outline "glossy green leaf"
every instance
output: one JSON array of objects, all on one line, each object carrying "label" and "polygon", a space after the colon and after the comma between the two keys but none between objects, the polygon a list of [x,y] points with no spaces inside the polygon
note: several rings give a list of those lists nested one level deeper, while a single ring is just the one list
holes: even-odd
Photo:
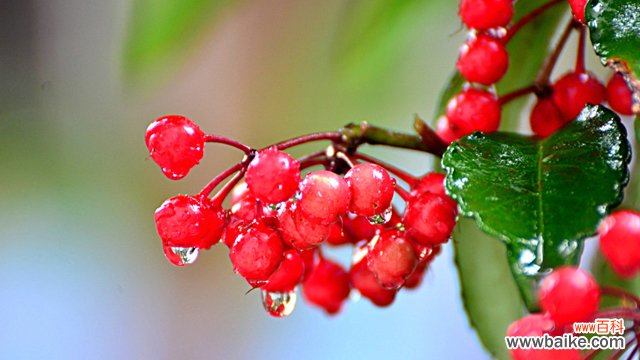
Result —
[{"label": "glossy green leaf", "polygon": [[585,12],[585,18],[590,31],[591,42],[595,51],[604,63],[629,75],[628,79],[635,89],[636,96],[640,98],[640,3],[636,0],[590,0],[587,4]]},{"label": "glossy green leaf", "polygon": [[598,224],[610,209],[622,202],[623,190],[629,178],[630,146],[626,138],[626,130],[615,113],[601,106],[587,106],[576,120],[546,139],[540,139],[509,133],[471,134],[452,144],[443,156],[442,163],[447,172],[446,183],[447,191],[458,203],[463,215],[473,218],[482,230],[502,240],[507,245],[507,255],[511,269],[527,304],[534,303],[535,280],[547,269],[569,264],[577,264],[582,250],[582,240],[595,232]]},{"label": "glossy green leaf", "polygon": [[185,54],[196,41],[201,33],[214,23],[216,19],[226,7],[234,2],[230,0],[134,0],[126,37],[123,63],[125,72],[129,79],[136,79],[165,71],[184,59]]}]

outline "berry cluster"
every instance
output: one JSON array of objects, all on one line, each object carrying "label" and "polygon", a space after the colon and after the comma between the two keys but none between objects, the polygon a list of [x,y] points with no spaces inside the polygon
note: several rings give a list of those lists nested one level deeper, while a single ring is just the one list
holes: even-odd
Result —
[{"label": "berry cluster", "polygon": [[[147,129],[146,142],[151,156],[169,179],[181,179],[202,159],[205,142],[223,143],[245,151],[243,161],[215,177],[197,196],[179,195],[166,200],[155,212],[156,227],[162,241],[166,257],[175,265],[182,266],[194,262],[199,251],[210,247],[221,241],[229,248],[229,255],[234,271],[245,279],[251,287],[261,289],[263,305],[269,314],[279,317],[290,314],[296,302],[295,288],[300,286],[306,300],[332,314],[337,313],[353,289],[379,306],[386,306],[392,303],[399,289],[417,287],[430,262],[449,238],[456,222],[457,204],[445,194],[443,174],[430,173],[418,179],[378,160],[357,152],[357,148],[362,139],[354,138],[343,132],[313,134],[289,140],[258,150],[220,136],[204,134],[189,118],[172,115],[155,120]],[[288,147],[316,140],[332,140],[332,145],[327,149],[296,160],[284,151]],[[347,271],[340,264],[325,257],[322,251],[322,244],[333,246],[352,246],[354,250],[351,268]],[[395,193],[405,203],[402,215],[392,203]],[[209,194],[228,177],[232,177],[212,198]],[[410,191],[402,188],[390,172],[410,187]],[[225,209],[222,202],[230,195],[230,207]],[[313,167],[322,167],[322,170],[309,171]]]},{"label": "berry cluster", "polygon": [[[506,46],[523,26],[563,0],[552,0],[529,13],[511,25],[514,9],[512,0],[460,0],[459,16],[466,27],[470,29],[467,41],[462,45],[456,65],[458,72],[467,82],[459,93],[453,96],[448,103],[445,115],[438,119],[437,133],[444,142],[449,143],[476,131],[495,132],[500,126],[502,106],[519,97],[533,93],[538,97],[530,112],[530,123],[532,131],[537,136],[546,137],[576,118],[586,104],[600,104],[607,100],[612,109],[623,115],[632,115],[632,93],[621,74],[614,74],[606,87],[591,73],[585,70],[584,61],[585,31],[584,18],[586,0],[569,0],[575,19],[570,22],[546,64],[533,84],[498,97],[493,85],[505,75],[509,66],[509,56]],[[579,30],[578,53],[575,69],[551,83],[550,76],[560,53],[573,29]]]}]

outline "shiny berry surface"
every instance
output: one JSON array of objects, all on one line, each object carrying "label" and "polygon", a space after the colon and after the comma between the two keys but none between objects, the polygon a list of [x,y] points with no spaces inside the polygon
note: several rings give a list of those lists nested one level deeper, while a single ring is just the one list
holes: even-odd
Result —
[{"label": "shiny berry surface", "polygon": [[278,228],[285,242],[296,249],[302,250],[311,248],[318,245],[327,239],[331,230],[331,224],[327,224],[319,222],[314,219],[308,217],[298,209],[298,203],[287,203],[278,213],[278,220],[279,224]]},{"label": "shiny berry surface", "polygon": [[157,232],[165,245],[173,247],[194,247],[207,249],[219,241],[225,228],[225,215],[224,210],[214,207],[208,203],[208,200],[199,199],[195,197],[183,195],[178,195],[167,200],[156,210],[154,215]]},{"label": "shiny berry surface", "polygon": [[378,165],[369,163],[356,165],[346,173],[344,178],[351,192],[351,201],[349,207],[349,211],[361,216],[371,216],[382,213],[390,207],[394,193],[395,181],[388,173],[385,169]]},{"label": "shiny berry surface", "polygon": [[432,193],[424,193],[410,202],[408,205],[403,218],[407,234],[417,241],[425,245],[435,246],[447,242],[452,232],[455,225],[457,215],[457,211],[446,198]]},{"label": "shiny berry surface", "polygon": [[418,260],[413,247],[407,238],[406,240],[403,232],[396,230],[382,232],[369,243],[366,257],[368,267],[374,274],[380,284],[385,288],[392,289],[396,289],[402,286],[405,280],[416,268]]},{"label": "shiny berry surface", "polygon": [[337,314],[350,293],[350,283],[349,275],[339,264],[321,257],[317,263],[310,272],[303,283],[303,293],[307,301],[323,309],[329,314]]},{"label": "shiny berry surface", "polygon": [[274,147],[271,147],[261,151],[258,151],[248,167],[245,175],[248,188],[255,198],[269,204],[282,202],[294,196],[298,188],[300,177],[300,165],[298,161],[294,159],[286,153]]},{"label": "shiny berry surface", "polygon": [[530,124],[532,132],[539,137],[546,137],[554,133],[567,123],[553,101],[549,98],[543,98],[537,100],[530,114]]},{"label": "shiny berry surface", "polygon": [[514,9],[512,0],[461,0],[459,7],[459,15],[463,22],[467,27],[479,30],[486,30],[497,27],[504,27],[509,24],[513,16]]},{"label": "shiny berry surface", "polygon": [[637,274],[640,269],[640,212],[629,210],[619,210],[609,215],[599,226],[600,246],[601,251],[605,258],[617,274],[623,277],[631,277]]},{"label": "shiny berry surface", "polygon": [[605,98],[605,88],[593,75],[586,73],[568,73],[559,79],[553,86],[553,93],[552,98],[565,121],[570,121],[576,118],[585,106],[587,104],[597,105],[602,103]]},{"label": "shiny berry surface", "polygon": [[436,127],[436,133],[441,140],[447,144],[449,144],[463,136],[456,129],[452,128],[448,118],[446,116],[442,116],[437,120]]},{"label": "shiny berry surface", "polygon": [[493,132],[497,130],[499,126],[501,117],[501,110],[495,95],[486,91],[470,88],[460,93],[450,100],[447,107],[446,115],[451,126],[454,132],[463,136],[477,131],[486,132]]},{"label": "shiny berry surface", "polygon": [[368,269],[366,257],[363,257],[351,267],[349,274],[352,287],[358,290],[361,295],[369,300],[374,304],[381,307],[389,306],[394,301],[396,294],[396,290],[387,289],[381,286],[372,271]]},{"label": "shiny berry surface", "polygon": [[336,221],[339,214],[347,210],[350,203],[351,193],[349,187],[342,177],[332,172],[323,170],[312,172],[306,175],[300,186],[301,198],[298,203],[299,209],[309,218],[316,219],[317,222],[326,223],[330,223]]},{"label": "shiny berry surface", "polygon": [[301,256],[296,250],[286,250],[283,255],[283,260],[278,268],[268,279],[266,284],[262,288],[263,290],[271,292],[288,292],[293,290],[302,280],[305,271],[303,258]]},{"label": "shiny berry surface", "polygon": [[256,221],[245,227],[239,228],[234,242],[229,254],[233,266],[235,271],[249,281],[266,281],[280,265],[283,259],[283,255],[284,247],[280,236],[276,230],[260,221]]},{"label": "shiny berry surface", "polygon": [[560,267],[551,272],[542,282],[538,293],[540,305],[550,316],[557,324],[564,324],[588,320],[598,308],[600,297],[600,291],[598,285],[591,275],[581,269],[574,267]]},{"label": "shiny berry surface", "polygon": [[606,96],[608,104],[613,110],[622,115],[633,115],[632,107],[633,101],[632,96],[632,92],[627,85],[622,75],[617,72],[608,82],[606,90]]},{"label": "shiny berry surface", "polygon": [[177,115],[170,115],[158,119],[149,125],[146,132],[145,141],[151,157],[160,167],[165,176],[173,180],[177,180],[186,176],[190,169],[199,163],[203,156],[204,148],[205,135],[196,124],[189,119],[185,117]]},{"label": "shiny berry surface", "polygon": [[[506,336],[540,336],[551,333],[554,329],[556,325],[552,319],[545,315],[537,314],[530,314],[510,324],[507,330]],[[578,360],[582,359],[579,350],[575,349],[555,350],[557,349],[511,349],[509,352],[514,360]]]},{"label": "shiny berry surface", "polygon": [[484,85],[490,85],[500,80],[507,70],[509,61],[509,56],[504,46],[501,41],[492,37],[485,35],[478,35],[467,41],[460,49],[460,55],[456,64],[457,69],[467,81],[478,83]]},{"label": "shiny berry surface", "polygon": [[446,194],[444,182],[445,180],[445,174],[441,173],[433,172],[427,174],[420,178],[418,183],[412,188],[411,195],[415,197],[427,192],[439,195],[447,199],[451,206],[455,208],[457,207],[457,203]]}]

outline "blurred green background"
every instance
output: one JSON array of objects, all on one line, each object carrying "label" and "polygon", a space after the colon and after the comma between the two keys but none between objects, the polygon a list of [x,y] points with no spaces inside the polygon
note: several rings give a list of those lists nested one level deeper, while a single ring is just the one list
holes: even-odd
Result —
[{"label": "blurred green background", "polygon": [[[436,105],[437,94],[451,73],[464,33],[456,16],[456,1],[402,0],[255,0],[251,1],[193,0],[5,0],[0,3],[0,195],[0,243],[5,254],[0,262],[0,358],[20,359],[283,359],[486,358],[468,324],[460,301],[458,283],[449,245],[435,262],[419,290],[401,292],[392,308],[378,309],[365,300],[349,302],[339,317],[331,318],[301,302],[290,319],[272,319],[262,310],[258,292],[245,293],[250,287],[232,272],[225,246],[203,253],[194,265],[179,269],[166,262],[153,224],[153,211],[163,200],[177,193],[196,193],[210,178],[237,160],[241,154],[231,149],[209,144],[204,161],[179,183],[167,180],[148,156],[143,138],[147,124],[165,113],[180,113],[193,119],[206,131],[226,135],[258,147],[302,133],[335,129],[348,122],[361,120],[408,131],[415,112],[429,119]],[[418,175],[431,168],[431,159],[428,155],[381,149],[367,150]]]}]

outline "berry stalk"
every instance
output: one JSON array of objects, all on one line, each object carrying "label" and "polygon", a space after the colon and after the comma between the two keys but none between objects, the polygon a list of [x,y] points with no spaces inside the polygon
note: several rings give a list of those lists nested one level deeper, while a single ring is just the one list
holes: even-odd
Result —
[{"label": "berry stalk", "polygon": [[503,42],[506,44],[517,34],[520,29],[554,6],[558,4],[562,3],[566,0],[552,0],[548,2],[535,9],[523,17],[508,29],[506,36],[503,38]]},{"label": "berry stalk", "polygon": [[367,122],[363,122],[359,124],[350,124],[341,129],[342,140],[350,151],[354,151],[359,146],[363,144],[378,145],[382,145],[426,152],[441,157],[445,149],[437,144],[429,143],[425,143],[420,136],[398,132],[371,125]]},{"label": "berry stalk", "polygon": [[235,140],[218,135],[210,134],[205,134],[205,142],[214,143],[218,143],[228,145],[236,148],[243,151],[247,154],[254,150],[250,147]]}]

